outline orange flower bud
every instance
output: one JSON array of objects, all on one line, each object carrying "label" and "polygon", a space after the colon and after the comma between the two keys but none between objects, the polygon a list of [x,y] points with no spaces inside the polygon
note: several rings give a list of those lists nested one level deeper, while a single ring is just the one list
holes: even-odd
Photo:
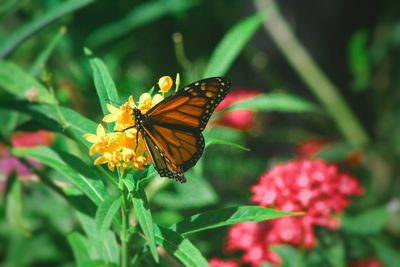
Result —
[{"label": "orange flower bud", "polygon": [[164,93],[168,92],[171,88],[173,84],[173,81],[171,77],[169,76],[164,76],[159,79],[158,84],[160,88],[160,91]]}]

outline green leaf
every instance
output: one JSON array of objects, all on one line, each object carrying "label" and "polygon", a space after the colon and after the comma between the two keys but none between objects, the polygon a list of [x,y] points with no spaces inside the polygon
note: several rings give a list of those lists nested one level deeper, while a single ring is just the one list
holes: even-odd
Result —
[{"label": "green leaf", "polygon": [[188,178],[186,183],[182,184],[176,183],[171,183],[172,190],[165,190],[158,192],[153,196],[152,201],[158,205],[162,207],[168,208],[176,210],[176,209],[199,208],[214,204],[218,202],[218,196],[214,189],[207,180],[201,177],[193,175],[193,170],[184,174]]},{"label": "green leaf", "polygon": [[18,29],[13,31],[8,37],[3,39],[0,43],[0,60],[6,56],[14,50],[17,46],[40,30],[54,21],[87,5],[95,1],[93,0],[69,0],[56,5],[45,13],[38,17],[34,20],[26,24]]},{"label": "green leaf", "polygon": [[169,13],[183,11],[195,5],[197,1],[181,0],[158,0],[154,1],[148,1],[137,6],[128,13],[125,17],[120,20],[99,28],[90,35],[87,40],[88,47],[97,47],[120,37],[125,34],[126,34],[135,29],[150,23]]},{"label": "green leaf", "polygon": [[158,263],[159,259],[155,242],[153,223],[151,212],[148,205],[147,198],[145,194],[144,190],[140,182],[136,185],[135,191],[132,195],[132,201],[135,213],[140,226],[147,240],[147,244],[149,245],[151,253],[155,261]]},{"label": "green leaf", "polygon": [[345,265],[345,249],[342,242],[338,241],[336,243],[324,248],[323,250],[323,254],[324,254],[331,265],[333,267],[344,267]]},{"label": "green leaf", "polygon": [[71,232],[73,233],[68,234],[67,238],[69,244],[72,249],[74,255],[75,261],[76,259],[77,264],[81,264],[90,260],[91,258],[90,247],[90,243],[88,239],[84,236],[76,232]]},{"label": "green leaf", "polygon": [[[54,151],[48,147],[39,147],[27,148],[16,148],[12,150],[12,154],[18,157],[27,157],[32,158],[40,162],[45,165],[50,167],[58,171],[64,175],[73,184],[92,200],[95,204],[99,205],[108,195],[101,180],[97,180],[91,179],[82,175],[72,168]],[[78,169],[81,169],[80,165]],[[86,169],[90,171],[90,168]],[[69,156],[73,157],[72,155]]]},{"label": "green leaf", "polygon": [[341,229],[349,233],[353,234],[369,236],[375,234],[377,234],[382,231],[385,225],[389,219],[389,210],[385,207],[377,207],[379,208],[370,209],[362,213],[355,215],[346,215],[342,216],[340,226]]},{"label": "green leaf", "polygon": [[235,207],[219,209],[198,214],[192,216],[171,226],[170,229],[184,235],[206,230],[235,224],[243,222],[256,222],[289,216],[294,216],[301,215],[301,213],[289,213],[271,209],[258,206],[238,206],[240,207]]},{"label": "green leaf", "polygon": [[22,99],[27,100],[29,95],[34,95],[34,100],[35,98],[38,102],[47,103],[55,103],[55,100],[48,90],[40,83],[36,81],[33,77],[28,74],[17,65],[11,62],[5,61],[0,61],[0,88],[2,88],[11,94],[15,95],[18,99]]},{"label": "green leaf", "polygon": [[229,30],[218,44],[214,50],[208,63],[203,77],[207,77],[222,76],[226,74],[229,69],[236,58],[237,58],[241,51],[249,41],[261,25],[264,19],[265,15],[264,13],[260,13],[252,16],[248,18],[242,20]]},{"label": "green leaf", "polygon": [[208,267],[207,261],[200,252],[188,239],[183,237],[177,233],[171,230],[164,228],[160,226],[154,225],[156,243],[164,248],[180,260],[185,266],[190,267],[199,267],[201,266]]},{"label": "green leaf", "polygon": [[86,234],[89,238],[90,242],[97,254],[97,257],[92,257],[92,259],[101,259],[109,263],[114,263],[118,264],[119,262],[118,245],[114,233],[110,231],[108,231],[106,236],[103,237],[98,235],[96,228],[96,222],[90,217],[82,213],[78,213],[78,217]]},{"label": "green leaf", "polygon": [[237,148],[241,150],[248,151],[250,151],[250,149],[235,143],[221,139],[217,139],[213,138],[214,139],[207,139],[205,146],[208,147],[210,145],[220,144],[221,145],[226,145],[231,146]]},{"label": "green leaf", "polygon": [[313,112],[317,111],[316,106],[312,103],[301,98],[296,96],[283,93],[271,93],[267,94],[262,94],[255,96],[251,98],[247,98],[236,102],[226,109],[219,113],[227,112],[238,109],[244,109],[258,111],[269,112],[273,111],[278,112]]},{"label": "green leaf", "polygon": [[294,248],[288,245],[274,245],[270,247],[274,252],[278,254],[282,261],[282,263],[281,267],[306,267],[305,263],[304,262],[304,257],[302,253],[300,253],[300,250]]},{"label": "green leaf", "polygon": [[388,267],[397,267],[399,266],[400,252],[397,250],[380,241],[376,240],[372,240],[372,244],[375,250],[377,257],[383,264],[383,266]]},{"label": "green leaf", "polygon": [[95,219],[96,223],[96,228],[98,233],[101,237],[106,236],[107,232],[111,225],[114,218],[118,213],[118,211],[121,205],[121,197],[119,196],[116,196],[108,198],[100,204],[97,210]]},{"label": "green leaf", "polygon": [[354,33],[351,38],[348,48],[348,57],[350,69],[353,75],[353,86],[354,90],[359,91],[364,91],[368,87],[370,79],[370,73],[369,75],[370,68],[369,64],[368,43],[368,32],[365,30],[359,30]]},{"label": "green leaf", "polygon": [[9,186],[8,184],[9,189],[6,198],[6,216],[11,225],[15,226],[21,234],[27,237],[31,236],[30,230],[26,226],[24,221],[22,208],[21,183],[19,179],[13,174],[9,179]]},{"label": "green leaf", "polygon": [[76,267],[117,267],[119,266],[114,263],[108,263],[102,260],[89,260],[91,261],[87,261],[82,264],[80,264]]},{"label": "green leaf", "polygon": [[339,162],[345,160],[349,154],[353,151],[354,151],[355,147],[350,144],[346,143],[335,143],[331,144],[328,144],[325,146],[321,148],[321,150],[316,153],[316,157],[317,157],[326,161],[331,162]]},{"label": "green leaf", "polygon": [[64,107],[56,107],[55,105],[35,104],[31,104],[23,102],[18,102],[4,101],[0,103],[0,107],[7,109],[11,109],[20,111],[30,115],[36,120],[51,129],[67,135],[83,144],[88,148],[90,148],[92,144],[87,141],[83,137],[84,134],[89,133],[96,133],[97,124],[71,109]]},{"label": "green leaf", "polygon": [[57,33],[49,43],[39,55],[31,66],[29,72],[33,75],[37,76],[40,72],[41,68],[43,67],[57,45],[66,32],[66,27],[61,27]]},{"label": "green leaf", "polygon": [[3,137],[8,138],[9,138],[11,134],[17,126],[19,115],[17,112],[11,110],[1,109],[0,110],[0,116],[2,119],[2,127],[0,128],[0,132]]},{"label": "green leaf", "polygon": [[[107,103],[119,104],[120,102],[117,90],[114,82],[106,66],[100,58],[94,57],[89,49],[85,48],[85,54],[89,57],[89,61],[93,72],[93,76],[94,82],[103,113],[105,115],[109,114],[107,107]],[[111,125],[108,126],[111,127]]]}]

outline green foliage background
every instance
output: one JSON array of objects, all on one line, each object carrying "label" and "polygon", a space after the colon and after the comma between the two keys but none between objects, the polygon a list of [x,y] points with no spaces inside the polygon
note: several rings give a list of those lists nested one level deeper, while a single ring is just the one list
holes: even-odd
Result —
[{"label": "green foliage background", "polygon": [[[127,250],[134,266],[168,266],[175,264],[190,266],[206,266],[206,259],[214,256],[223,257],[222,248],[227,226],[244,221],[259,221],[287,215],[280,212],[248,205],[250,194],[248,189],[265,170],[277,162],[295,158],[294,147],[309,138],[323,138],[336,141],[317,155],[330,162],[342,162],[354,148],[363,153],[363,163],[346,169],[359,178],[367,192],[363,197],[354,200],[343,216],[340,229],[334,233],[318,229],[318,244],[311,252],[305,252],[288,246],[274,247],[283,260],[283,266],[345,266],[347,261],[374,256],[388,267],[399,266],[400,232],[399,185],[400,135],[398,106],[400,29],[399,4],[395,1],[371,1],[359,6],[340,0],[332,1],[329,11],[317,1],[307,1],[301,7],[295,2],[254,1],[161,0],[135,1],[50,0],[32,1],[4,0],[0,5],[0,92],[1,142],[8,145],[12,132],[46,129],[57,133],[53,146],[25,149],[8,147],[13,155],[21,159],[33,158],[47,167],[38,173],[40,182],[24,184],[13,175],[7,179],[7,188],[0,201],[0,266],[116,266],[121,264],[121,241],[119,233],[123,224],[119,211],[124,199],[120,192],[125,190],[138,225],[129,229],[132,236]],[[258,112],[254,127],[247,132],[221,127],[205,130],[207,148],[201,161],[188,174],[188,183],[183,185],[156,177],[154,169],[131,173],[119,184],[117,175],[99,167],[93,167],[87,151],[90,145],[82,136],[86,133],[94,133],[108,103],[122,103],[131,94],[137,97],[154,86],[159,77],[166,75],[174,76],[179,71],[182,85],[206,77],[223,75],[231,78],[234,88],[258,88],[263,94],[253,99],[236,103],[231,109],[250,108]],[[175,257],[173,261],[158,256],[156,245]],[[37,93],[36,102],[27,101],[26,92],[34,87]]]}]

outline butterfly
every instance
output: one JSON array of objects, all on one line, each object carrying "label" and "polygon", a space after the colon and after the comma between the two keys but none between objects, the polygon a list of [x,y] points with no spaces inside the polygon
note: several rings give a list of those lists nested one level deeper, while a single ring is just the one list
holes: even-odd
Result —
[{"label": "butterfly", "polygon": [[166,98],[151,108],[148,112],[143,114],[138,108],[133,108],[133,114],[135,121],[135,127],[142,137],[144,141],[152,162],[155,168],[161,177],[166,177],[177,180],[182,183],[187,182],[184,173],[196,164],[204,151],[205,143],[202,133],[216,107],[223,99],[227,94],[231,85],[230,81],[224,77],[214,77],[200,80],[189,85],[178,91],[174,94]]}]

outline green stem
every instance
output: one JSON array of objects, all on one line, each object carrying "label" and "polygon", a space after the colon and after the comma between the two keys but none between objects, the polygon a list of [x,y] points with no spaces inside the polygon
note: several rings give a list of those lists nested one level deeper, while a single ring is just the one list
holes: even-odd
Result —
[{"label": "green stem", "polygon": [[124,185],[123,180],[123,173],[118,170],[119,178],[119,189],[121,190],[122,196],[121,212],[122,218],[122,226],[120,235],[121,243],[121,267],[128,267],[129,257],[128,252],[129,234],[128,229],[129,231],[129,211],[127,201],[128,193],[127,189]]},{"label": "green stem", "polygon": [[339,93],[337,88],[321,70],[317,65],[308,52],[297,39],[282,15],[280,13],[274,0],[254,0],[254,4],[258,10],[262,10],[267,9],[271,12],[269,17],[264,23],[264,28],[270,35],[278,47],[291,65],[312,92],[319,100],[333,119],[342,133],[350,144],[357,146],[366,145],[369,141],[368,136],[361,125]]}]

